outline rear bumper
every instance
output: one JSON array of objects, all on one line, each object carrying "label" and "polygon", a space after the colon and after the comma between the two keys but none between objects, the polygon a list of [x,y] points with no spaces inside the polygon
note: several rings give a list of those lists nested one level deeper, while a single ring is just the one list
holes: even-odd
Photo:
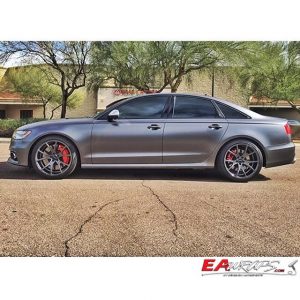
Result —
[{"label": "rear bumper", "polygon": [[266,168],[289,164],[293,164],[296,160],[295,155],[295,145],[291,142],[292,143],[272,147],[268,147],[266,150]]}]

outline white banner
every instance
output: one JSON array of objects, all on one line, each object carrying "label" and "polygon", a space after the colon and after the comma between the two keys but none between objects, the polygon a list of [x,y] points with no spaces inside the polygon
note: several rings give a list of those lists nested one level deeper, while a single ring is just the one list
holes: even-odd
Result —
[{"label": "white banner", "polygon": [[[1,299],[27,299],[34,300],[49,299],[53,300],[60,299],[119,299],[141,300],[148,299],[182,299],[249,299],[294,299],[299,292],[299,268],[298,263],[290,264],[300,258],[294,257],[275,257],[269,258],[255,257],[223,258],[218,257],[210,258],[188,257],[162,258],[96,258],[90,257],[88,258],[0,258],[1,273],[0,278],[1,286],[0,295]],[[231,274],[232,271],[226,271],[226,258],[229,263],[239,263],[241,268],[233,270],[242,276],[225,276],[221,273]],[[254,272],[266,274],[278,273],[282,275],[243,276]],[[217,275],[205,276],[208,273]],[[274,271],[267,271],[268,267]],[[274,270],[284,270],[279,272]]]}]

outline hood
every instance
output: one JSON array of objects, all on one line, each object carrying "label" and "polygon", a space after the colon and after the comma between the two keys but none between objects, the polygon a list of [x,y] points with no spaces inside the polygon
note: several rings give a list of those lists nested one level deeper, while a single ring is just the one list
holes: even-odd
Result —
[{"label": "hood", "polygon": [[92,118],[74,118],[70,119],[59,119],[43,121],[34,122],[34,123],[27,124],[18,128],[18,130],[28,130],[33,129],[38,127],[51,126],[55,126],[59,125],[60,126],[76,124],[90,124],[94,122],[94,119]]}]

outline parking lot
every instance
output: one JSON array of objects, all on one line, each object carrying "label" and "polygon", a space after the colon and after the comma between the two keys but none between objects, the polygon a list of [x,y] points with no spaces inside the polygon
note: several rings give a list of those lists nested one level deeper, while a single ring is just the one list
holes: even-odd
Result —
[{"label": "parking lot", "polygon": [[300,192],[299,188],[300,176],[300,147],[296,146],[298,161],[294,164],[271,169],[263,169],[260,176],[254,181],[246,183],[234,183],[223,180],[211,171],[178,170],[81,170],[68,179],[51,181],[40,179],[33,171],[26,168],[11,166],[6,163],[8,155],[8,143],[0,143],[0,256],[7,256],[300,256]]}]

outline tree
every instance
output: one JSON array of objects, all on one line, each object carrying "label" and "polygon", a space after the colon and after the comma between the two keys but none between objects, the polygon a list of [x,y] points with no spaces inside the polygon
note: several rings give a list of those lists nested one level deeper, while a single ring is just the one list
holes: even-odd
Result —
[{"label": "tree", "polygon": [[150,92],[155,87],[159,93],[164,89],[169,86],[172,92],[177,91],[185,75],[197,70],[206,69],[218,64],[225,64],[239,56],[242,43],[232,42],[202,42],[154,41],[152,42],[126,42],[94,43],[93,47],[92,56],[93,73],[100,74],[107,79],[114,79],[118,85],[123,86],[129,85],[145,92]]},{"label": "tree", "polygon": [[286,101],[290,104],[292,108],[300,113],[300,110],[295,103],[296,100],[300,100],[300,42],[266,42],[258,44],[256,50],[256,55],[248,58],[248,59],[242,68],[239,68],[236,73],[238,81],[241,87],[246,93],[247,97],[253,96],[259,101],[270,101],[275,104],[280,100]]},{"label": "tree", "polygon": [[[44,120],[47,116],[47,107],[51,107],[50,119],[52,119],[55,111],[61,107],[61,96],[60,89],[56,86],[50,84],[44,74],[39,68],[35,67],[23,67],[19,68],[13,68],[8,70],[2,83],[1,82],[0,90],[7,90],[21,94],[25,100],[37,100],[42,104],[43,108],[43,114]],[[74,108],[78,104],[81,99],[81,97],[78,93],[74,93],[69,99],[67,104],[68,108]]]},{"label": "tree", "polygon": [[70,97],[76,90],[84,86],[85,86],[88,73],[88,66],[87,64],[90,51],[90,42],[78,41],[74,42],[32,41],[28,42],[12,41],[0,42],[0,62],[4,62],[17,55],[19,58],[23,58],[27,62],[36,64],[45,75],[49,83],[50,83],[59,87],[61,92],[61,118],[66,117],[66,111]]},{"label": "tree", "polygon": [[44,120],[46,117],[46,108],[50,103],[56,107],[60,104],[60,92],[57,88],[50,84],[49,84],[44,75],[41,71],[35,68],[29,67],[30,68],[14,69],[9,70],[5,78],[8,83],[7,88],[22,95],[26,100],[30,100],[35,99],[41,102],[43,106],[43,114]]}]

